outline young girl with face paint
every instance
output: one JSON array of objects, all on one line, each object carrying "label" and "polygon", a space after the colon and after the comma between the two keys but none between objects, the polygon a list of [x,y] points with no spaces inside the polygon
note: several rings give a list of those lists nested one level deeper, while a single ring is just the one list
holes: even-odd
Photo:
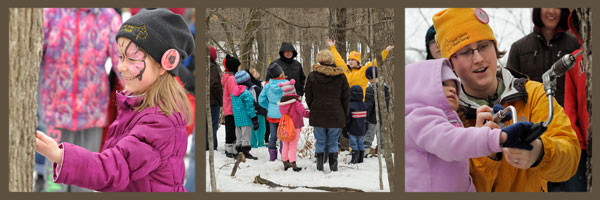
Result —
[{"label": "young girl with face paint", "polygon": [[183,18],[167,10],[144,10],[131,18],[122,25],[116,37],[119,59],[118,69],[125,81],[125,89],[117,94],[118,117],[109,128],[105,145],[100,153],[91,152],[81,147],[67,143],[58,144],[51,138],[40,132],[36,133],[36,150],[53,162],[53,182],[63,183],[105,192],[121,191],[136,192],[186,192],[183,186],[185,175],[185,168],[183,158],[186,152],[187,143],[186,124],[191,123],[192,112],[184,89],[176,80],[177,71],[184,59],[193,52],[194,44],[193,38]]}]

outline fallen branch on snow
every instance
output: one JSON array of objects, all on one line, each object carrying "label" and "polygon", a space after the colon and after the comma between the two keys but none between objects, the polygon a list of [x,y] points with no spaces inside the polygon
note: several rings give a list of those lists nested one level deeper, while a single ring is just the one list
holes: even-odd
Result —
[{"label": "fallen branch on snow", "polygon": [[311,189],[322,190],[332,192],[365,192],[359,189],[356,189],[344,187],[337,187],[317,186],[286,186],[275,183],[266,179],[262,178],[259,175],[255,177],[254,182],[255,183],[266,185],[270,187],[283,187],[292,189],[301,188],[306,188]]},{"label": "fallen branch on snow", "polygon": [[244,162],[244,164],[246,160],[244,154],[241,152],[239,152],[237,156],[237,158],[231,173],[231,176],[235,176],[236,173],[240,162]]}]

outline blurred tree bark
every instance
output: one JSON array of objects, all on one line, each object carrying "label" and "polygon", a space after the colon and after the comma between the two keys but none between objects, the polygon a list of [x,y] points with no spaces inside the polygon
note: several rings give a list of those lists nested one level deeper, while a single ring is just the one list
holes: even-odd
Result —
[{"label": "blurred tree bark", "polygon": [[42,52],[43,36],[42,29],[43,25],[42,8],[9,8],[9,15],[9,120],[9,192],[29,192],[33,191],[33,175],[35,135],[35,129],[37,125],[37,117],[36,117],[38,93],[37,86]]},{"label": "blurred tree bark", "polygon": [[329,23],[329,27],[331,27],[329,30],[329,36],[332,40],[336,41],[335,45],[337,50],[344,60],[346,60],[347,45],[346,44],[347,41],[346,36],[346,31],[341,29],[346,29],[346,20],[347,22],[346,13],[346,8],[330,8]]},{"label": "blurred tree bark", "polygon": [[261,12],[256,8],[251,8],[249,11],[250,18],[248,22],[245,27],[241,41],[241,48],[240,57],[241,65],[243,70],[248,69],[251,61],[251,57],[253,50],[253,45],[255,41],[257,29],[260,27],[261,23],[262,12]]},{"label": "blurred tree bark", "polygon": [[588,141],[587,150],[588,155],[587,166],[587,170],[586,174],[588,179],[588,191],[591,192],[592,190],[592,167],[593,169],[592,160],[592,128],[593,124],[592,115],[592,12],[590,8],[578,8],[577,11],[581,24],[581,33],[583,50],[583,64],[586,71],[587,100],[587,104],[589,115]]}]

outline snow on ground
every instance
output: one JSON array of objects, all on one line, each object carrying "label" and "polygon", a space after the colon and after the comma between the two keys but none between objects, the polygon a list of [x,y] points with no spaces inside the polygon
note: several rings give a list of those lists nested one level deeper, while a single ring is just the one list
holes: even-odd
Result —
[{"label": "snow on ground", "polygon": [[[291,168],[286,171],[283,170],[283,166],[280,154],[276,161],[270,162],[267,147],[253,148],[250,153],[258,158],[258,160],[253,160],[247,159],[245,163],[240,163],[239,167],[234,177],[230,176],[234,163],[234,159],[226,157],[223,150],[225,138],[225,127],[221,126],[218,131],[218,151],[214,153],[216,185],[218,191],[223,192],[323,192],[323,190],[316,190],[304,188],[293,189],[285,188],[271,188],[265,185],[257,184],[253,183],[255,177],[259,175],[263,178],[281,185],[298,186],[314,186],[347,187],[356,189],[360,189],[366,192],[389,192],[385,162],[382,157],[382,175],[384,190],[379,190],[379,174],[378,161],[377,157],[365,158],[364,163],[356,164],[349,164],[351,156],[348,151],[342,152],[338,158],[338,172],[331,172],[327,163],[324,164],[324,172],[317,171],[316,166],[316,160],[313,154],[304,159],[297,156],[297,166],[303,169],[299,172],[294,172]],[[306,139],[314,141],[314,137],[310,126],[306,125],[299,141],[298,148],[303,148],[303,143]],[[209,168],[207,165],[206,170],[206,191],[210,193],[210,175]],[[206,153],[206,163],[208,164],[208,153]],[[308,119],[305,119],[305,124],[308,124]],[[312,150],[314,153],[314,146]]]}]

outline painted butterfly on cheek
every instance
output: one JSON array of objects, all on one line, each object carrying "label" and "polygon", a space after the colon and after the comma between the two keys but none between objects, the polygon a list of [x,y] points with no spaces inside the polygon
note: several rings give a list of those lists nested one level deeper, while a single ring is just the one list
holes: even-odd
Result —
[{"label": "painted butterfly on cheek", "polygon": [[126,57],[124,60],[127,67],[131,75],[137,78],[141,81],[142,80],[142,76],[146,68],[146,62],[145,64],[146,55],[143,51],[139,50],[138,46],[134,43],[130,41],[126,48]]}]

